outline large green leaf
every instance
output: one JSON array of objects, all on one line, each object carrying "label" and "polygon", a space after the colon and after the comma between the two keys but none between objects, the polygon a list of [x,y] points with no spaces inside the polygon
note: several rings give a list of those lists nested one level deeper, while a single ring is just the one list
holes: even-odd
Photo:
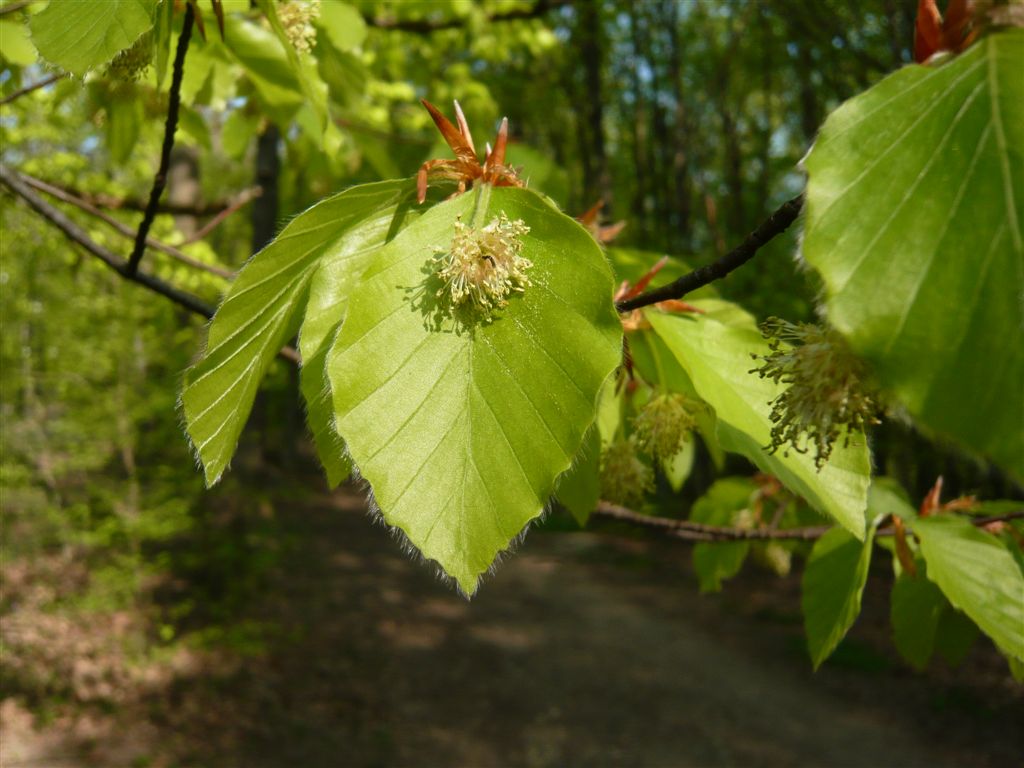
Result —
[{"label": "large green leaf", "polygon": [[103,0],[99,2],[83,2],[79,0],[52,0],[44,10],[31,18],[30,25],[33,42],[43,58],[78,76],[82,76],[92,69],[107,63],[121,51],[130,46],[143,34],[153,27],[153,16],[157,0]]},{"label": "large green leaf", "polygon": [[[424,556],[438,562],[467,595],[475,591],[478,578],[547,503],[557,477],[568,468],[595,416],[599,389],[621,358],[621,325],[612,305],[613,278],[603,255],[585,230],[536,194],[524,189],[483,187],[430,210],[381,250],[351,298],[348,314],[327,364],[339,429],[362,476],[369,481],[386,522],[401,529]],[[527,276],[533,283],[486,323],[464,309],[455,314],[437,294],[436,257],[451,245],[457,216],[478,225],[496,218],[500,212],[531,227],[523,239],[523,255],[534,263]]]},{"label": "large green leaf", "polygon": [[[354,269],[361,267],[367,240],[358,233],[350,246],[347,237],[364,224],[371,229],[379,244],[383,242],[382,232],[401,201],[408,198],[412,188],[409,181],[393,181],[356,187],[322,201],[295,218],[269,246],[254,256],[240,272],[210,325],[206,351],[202,359],[186,373],[182,402],[188,433],[205,470],[208,485],[216,482],[228,464],[253,403],[259,383],[281,346],[296,333],[311,279],[321,259],[328,255],[335,271],[343,264],[351,263]],[[320,345],[309,340],[306,348],[316,351]]]},{"label": "large green leaf", "polygon": [[940,66],[908,66],[842,106],[829,117],[805,165],[809,174],[803,256],[824,278],[829,320],[873,366],[882,384],[894,392],[923,424],[959,439],[1024,477],[1024,344],[1019,343],[1024,321],[1024,82],[1024,31],[1014,30],[987,37],[964,54]]},{"label": "large green leaf", "polygon": [[999,539],[977,528],[966,519],[949,515],[935,515],[915,520],[912,525],[927,565],[927,577],[935,582],[953,605],[971,618],[1006,653],[1024,661],[1024,578],[1013,557]]},{"label": "large green leaf", "polygon": [[770,350],[761,335],[752,327],[726,325],[705,316],[671,315],[649,309],[645,314],[656,332],[686,371],[698,395],[713,408],[717,417],[717,438],[724,449],[744,455],[764,471],[772,474],[816,509],[830,516],[859,538],[863,538],[870,468],[868,451],[863,434],[851,434],[849,446],[837,444],[828,463],[819,471],[812,456],[795,452],[769,454],[764,447],[770,444],[770,403],[781,391],[780,385],[750,373],[753,354],[766,355]]},{"label": "large green leaf", "polygon": [[28,29],[25,25],[19,22],[0,19],[0,59],[18,66],[27,66],[35,62],[38,57],[36,49],[29,38]]},{"label": "large green leaf", "polygon": [[860,613],[861,597],[867,578],[870,561],[874,528],[870,527],[866,541],[859,541],[841,528],[832,528],[815,543],[807,563],[802,584],[802,605],[809,650],[815,670],[834,651]]},{"label": "large green leaf", "polygon": [[299,339],[299,349],[303,363],[301,373],[301,387],[307,407],[307,415],[321,462],[325,468],[329,484],[333,487],[349,476],[351,465],[345,453],[344,443],[334,428],[334,410],[326,374],[326,363],[328,352],[347,309],[349,295],[358,278],[368,265],[377,249],[425,209],[416,205],[411,184],[398,182],[394,194],[384,193],[384,185],[379,185],[382,195],[372,209],[362,209],[363,218],[325,251],[311,280],[306,308]]}]

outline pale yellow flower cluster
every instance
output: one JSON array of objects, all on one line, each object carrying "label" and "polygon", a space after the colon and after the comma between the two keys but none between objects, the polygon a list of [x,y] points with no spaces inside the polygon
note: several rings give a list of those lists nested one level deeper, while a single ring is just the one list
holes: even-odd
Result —
[{"label": "pale yellow flower cluster", "polygon": [[316,39],[316,30],[312,22],[320,15],[320,0],[289,0],[278,7],[277,14],[289,40],[295,49],[301,53],[308,53],[313,49]]},{"label": "pale yellow flower cluster", "polygon": [[455,231],[450,249],[438,255],[437,260],[440,264],[438,275],[443,284],[437,296],[448,298],[453,306],[460,306],[467,303],[487,314],[506,305],[511,292],[522,292],[531,284],[526,272],[533,263],[522,255],[523,237],[530,230],[522,220],[511,221],[504,212],[481,229],[475,229],[459,221],[455,222]]},{"label": "pale yellow flower cluster", "polygon": [[842,435],[847,442],[851,432],[860,431],[878,422],[876,415],[879,409],[877,398],[867,387],[868,372],[865,364],[852,354],[844,340],[836,331],[805,323],[794,324],[772,317],[761,326],[771,349],[770,355],[753,356],[763,364],[751,372],[788,386],[773,402],[770,419],[773,423],[770,450],[774,451],[784,446],[803,454],[814,448],[816,466],[820,469],[830,457],[834,443]]}]

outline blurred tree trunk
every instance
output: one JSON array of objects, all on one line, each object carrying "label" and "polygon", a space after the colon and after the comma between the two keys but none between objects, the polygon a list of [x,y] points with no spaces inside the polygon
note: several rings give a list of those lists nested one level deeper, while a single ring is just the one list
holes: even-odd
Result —
[{"label": "blurred tree trunk", "polygon": [[584,171],[584,194],[587,206],[598,199],[605,199],[605,212],[612,213],[613,197],[605,144],[602,81],[603,55],[602,27],[599,2],[587,2],[578,6],[580,15],[579,34],[579,47],[583,70],[583,86],[582,113],[584,121],[582,135],[586,137],[583,149]]},{"label": "blurred tree trunk", "polygon": [[668,75],[674,99],[674,134],[672,164],[674,182],[675,214],[673,244],[680,250],[689,250],[691,246],[691,224],[693,191],[690,173],[690,153],[691,133],[690,118],[686,106],[683,79],[679,16],[677,2],[669,0],[666,4],[666,19],[669,37],[669,52]]},{"label": "blurred tree trunk", "polygon": [[648,188],[650,169],[648,162],[648,147],[646,101],[643,84],[640,75],[640,66],[644,56],[641,25],[641,9],[635,0],[630,5],[631,40],[633,59],[630,69],[631,81],[634,97],[633,122],[633,146],[635,191],[632,203],[632,210],[634,221],[634,236],[641,246],[646,245],[649,238],[648,213]]}]

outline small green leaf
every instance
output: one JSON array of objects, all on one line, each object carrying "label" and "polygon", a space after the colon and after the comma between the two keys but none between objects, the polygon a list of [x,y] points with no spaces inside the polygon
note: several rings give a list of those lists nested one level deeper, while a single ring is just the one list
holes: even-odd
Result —
[{"label": "small green leaf", "polygon": [[696,453],[695,440],[692,436],[684,441],[679,451],[671,457],[664,457],[660,459],[661,468],[670,486],[675,492],[679,492],[689,477],[693,467]]},{"label": "small green leaf", "polygon": [[107,98],[106,105],[106,141],[108,150],[113,161],[118,164],[123,163],[130,156],[136,145],[144,118],[142,102],[135,98],[114,97]]},{"label": "small green leaf", "polygon": [[275,122],[282,124],[289,122],[305,101],[296,75],[290,64],[282,43],[273,33],[254,23],[236,16],[227,16],[225,20],[225,41],[228,49],[242,66],[254,87],[258,101]]},{"label": "small green leaf", "polygon": [[912,526],[927,564],[928,578],[937,584],[952,604],[968,616],[1006,653],[1024,660],[1024,578],[1013,557],[999,539],[977,528],[966,519],[949,515],[934,515],[917,519]]},{"label": "small green leaf", "polygon": [[[735,524],[736,513],[749,507],[752,496],[758,488],[751,480],[744,478],[726,478],[717,481],[710,487],[707,493],[695,502],[691,510],[690,519],[695,522],[720,526],[730,526]],[[722,590],[722,581],[736,575],[740,570],[750,550],[750,543],[746,541],[728,542],[697,543],[693,548],[692,561],[703,594]]]},{"label": "small green leaf", "polygon": [[[478,578],[547,503],[558,476],[568,469],[595,417],[598,392],[621,358],[621,324],[612,304],[613,278],[602,253],[587,232],[541,197],[525,189],[484,187],[434,207],[382,249],[354,292],[345,321],[327,364],[339,429],[362,476],[369,481],[386,522],[401,529],[424,556],[438,562],[467,595],[475,591]],[[501,213],[531,228],[522,238],[522,255],[533,263],[527,274],[531,283],[486,323],[473,308],[454,309],[436,293],[444,287],[437,274],[437,254],[451,247],[458,215],[480,227]]]},{"label": "small green leaf", "polygon": [[569,511],[580,526],[585,526],[600,497],[600,462],[601,446],[600,435],[597,429],[593,428],[588,432],[583,444],[571,468],[560,477],[556,496],[559,502]]},{"label": "small green leaf", "polygon": [[159,89],[162,85],[166,75],[170,58],[171,39],[173,28],[174,0],[160,0],[155,15],[153,33],[154,42],[156,87]]},{"label": "small green leaf", "polygon": [[104,0],[100,2],[82,2],[78,0],[52,0],[45,9],[32,17],[29,24],[33,42],[43,58],[75,75],[84,76],[88,71],[111,61],[118,53],[132,45],[143,34],[152,28],[156,0]]},{"label": "small green leaf", "polygon": [[0,58],[11,64],[19,66],[27,66],[34,63],[38,57],[36,49],[29,37],[27,25],[19,22],[0,19]]},{"label": "small green leaf", "polygon": [[781,451],[770,455],[765,448],[770,442],[770,403],[781,391],[780,385],[750,373],[753,366],[752,354],[765,355],[770,350],[758,331],[750,327],[726,325],[708,317],[671,315],[650,309],[645,315],[689,377],[698,396],[712,407],[717,417],[717,438],[724,449],[744,455],[764,471],[774,475],[791,490],[804,498],[815,509],[830,516],[859,538],[863,538],[870,471],[869,455],[863,434],[851,434],[848,446],[837,444],[828,463],[819,472],[811,455]]},{"label": "small green leaf", "polygon": [[897,649],[906,661],[920,671],[926,667],[934,649],[936,632],[943,612],[948,604],[941,592],[933,583],[922,575],[912,576],[905,572],[896,579],[892,590],[890,612],[894,643]]},{"label": "small green leaf", "polygon": [[320,14],[316,21],[317,26],[326,34],[332,44],[338,51],[345,52],[359,48],[365,39],[367,32],[366,24],[362,16],[357,9],[348,3],[337,0],[332,0],[321,5]]},{"label": "small green leaf", "polygon": [[352,255],[347,238],[351,231],[386,210],[394,211],[400,202],[413,194],[410,181],[394,181],[356,187],[328,198],[296,217],[269,246],[254,256],[239,273],[210,325],[206,351],[202,359],[186,373],[182,402],[188,434],[203,465],[208,485],[215,484],[228,465],[262,379],[280,348],[295,334],[313,273],[325,255],[341,261]]},{"label": "small green leaf", "polygon": [[947,604],[940,618],[935,638],[935,650],[945,661],[952,668],[958,667],[966,657],[980,633],[977,625],[964,613],[951,607]]},{"label": "small green leaf", "polygon": [[826,122],[806,162],[808,180],[803,256],[824,278],[828,319],[872,366],[883,386],[893,391],[923,424],[959,439],[1024,478],[1024,344],[1007,342],[1007,333],[1019,333],[1024,324],[1024,76],[1024,30],[1011,30],[990,35],[946,64],[905,67],[837,109]]},{"label": "small green leaf", "polygon": [[859,541],[841,528],[832,528],[815,543],[807,563],[802,582],[802,605],[809,650],[815,670],[833,652],[855,621],[860,612],[862,593],[867,579],[874,531],[872,526],[865,541]]}]

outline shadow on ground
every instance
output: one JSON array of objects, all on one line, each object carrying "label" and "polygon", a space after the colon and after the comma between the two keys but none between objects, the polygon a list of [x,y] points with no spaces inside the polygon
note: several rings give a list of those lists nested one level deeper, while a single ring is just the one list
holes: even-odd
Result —
[{"label": "shadow on ground", "polygon": [[210,655],[142,692],[133,705],[72,723],[58,721],[35,733],[13,701],[4,704],[4,767],[153,766],[281,767],[390,766],[1002,766],[1017,764],[1024,749],[1022,693],[1008,685],[994,652],[976,651],[960,672],[918,677],[887,655],[884,580],[871,590],[864,617],[835,660],[813,675],[803,647],[797,582],[748,572],[719,596],[700,597],[689,569],[689,549],[677,543],[593,533],[533,532],[469,603],[440,583],[428,567],[405,557],[384,529],[369,522],[359,496],[342,491],[333,497],[278,505],[291,541],[260,598],[247,609],[247,625],[279,628],[261,650],[242,657]]}]

